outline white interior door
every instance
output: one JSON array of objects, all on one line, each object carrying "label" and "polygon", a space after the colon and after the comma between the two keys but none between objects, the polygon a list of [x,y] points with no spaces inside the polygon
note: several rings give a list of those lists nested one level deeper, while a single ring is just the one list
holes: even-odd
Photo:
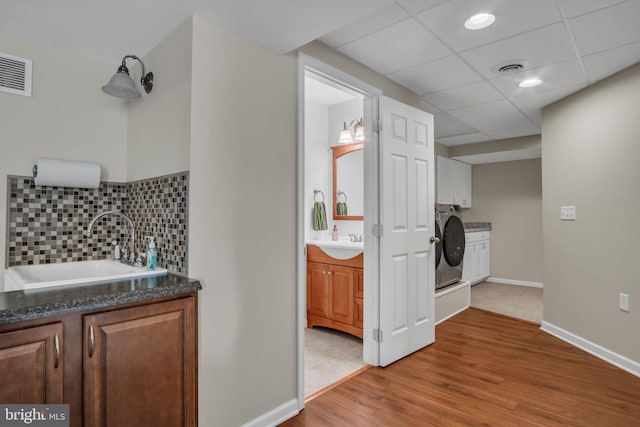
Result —
[{"label": "white interior door", "polygon": [[380,134],[380,223],[382,227],[382,235],[380,239],[380,347],[379,360],[381,366],[385,366],[435,341],[435,276],[434,247],[430,242],[430,237],[435,235],[434,192],[434,152],[433,115],[385,97],[380,97],[379,116],[382,122]]}]

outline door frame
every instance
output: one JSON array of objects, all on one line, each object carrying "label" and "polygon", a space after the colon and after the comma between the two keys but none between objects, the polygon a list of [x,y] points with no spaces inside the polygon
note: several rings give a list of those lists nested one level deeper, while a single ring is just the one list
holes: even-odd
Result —
[{"label": "door frame", "polygon": [[365,363],[377,366],[379,362],[379,347],[373,336],[373,330],[379,327],[379,240],[371,234],[372,226],[379,223],[379,136],[374,121],[378,121],[378,103],[382,91],[334,67],[303,53],[298,53],[298,77],[297,86],[298,92],[297,121],[296,192],[296,308],[296,348],[298,409],[303,410],[305,397],[304,388],[304,332],[306,328],[306,256],[304,234],[305,145],[304,136],[305,101],[304,84],[306,71],[311,71],[363,95],[364,99],[364,121],[365,141],[364,150],[364,172],[365,178],[364,201],[364,247],[365,253],[364,272],[366,284],[364,294],[363,359]]}]

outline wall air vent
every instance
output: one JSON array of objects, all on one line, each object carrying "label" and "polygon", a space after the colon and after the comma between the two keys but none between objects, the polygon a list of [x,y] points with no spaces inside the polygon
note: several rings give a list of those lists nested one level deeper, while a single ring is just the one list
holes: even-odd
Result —
[{"label": "wall air vent", "polygon": [[21,58],[2,53],[0,53],[0,92],[5,92],[25,96],[31,96],[32,82],[32,60]]}]

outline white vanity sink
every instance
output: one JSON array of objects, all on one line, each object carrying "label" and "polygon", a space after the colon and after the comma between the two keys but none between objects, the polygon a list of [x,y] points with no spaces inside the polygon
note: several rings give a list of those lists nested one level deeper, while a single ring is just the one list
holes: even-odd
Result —
[{"label": "white vanity sink", "polygon": [[318,246],[328,255],[337,259],[350,259],[362,253],[364,249],[364,242],[352,242],[348,240],[340,240],[336,241],[328,240],[315,240],[313,241],[307,241],[307,244]]},{"label": "white vanity sink", "polygon": [[5,270],[4,281],[4,287],[6,291],[15,290],[27,290],[54,286],[88,284],[113,280],[151,276],[166,275],[168,270],[160,268],[153,270],[147,270],[143,267],[135,267],[109,260],[99,260],[97,261],[86,261],[50,264],[19,266],[11,267]]}]

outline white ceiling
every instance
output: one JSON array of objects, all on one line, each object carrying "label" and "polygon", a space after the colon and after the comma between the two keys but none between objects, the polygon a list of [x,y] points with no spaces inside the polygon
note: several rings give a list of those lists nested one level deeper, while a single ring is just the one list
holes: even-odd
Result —
[{"label": "white ceiling", "polygon": [[[420,95],[425,109],[435,115],[436,141],[450,146],[530,135],[540,133],[541,108],[640,61],[640,0],[399,0],[382,10],[322,37],[321,41],[407,87]],[[464,21],[475,13],[489,10],[497,16],[495,24],[483,30],[471,31],[463,27]],[[499,66],[519,61],[525,66],[522,72],[506,75],[498,73]],[[539,77],[544,81],[539,87],[519,88],[518,83],[528,77]]]},{"label": "white ceiling", "polygon": [[[541,108],[578,90],[640,61],[640,0],[238,0],[112,0],[108,2],[67,0],[0,0],[0,35],[27,40],[65,50],[116,66],[125,54],[144,55],[190,15],[195,14],[212,23],[256,41],[278,52],[287,52],[317,38],[328,45],[396,81],[421,95],[423,108],[435,115],[436,140],[447,145],[457,145],[540,133]],[[496,23],[487,29],[475,31],[464,30],[463,22],[475,12],[488,10],[497,14]],[[514,75],[499,75],[496,67],[515,60],[523,61],[526,70]],[[530,89],[518,88],[517,82],[528,76],[541,76],[544,84]]]}]

